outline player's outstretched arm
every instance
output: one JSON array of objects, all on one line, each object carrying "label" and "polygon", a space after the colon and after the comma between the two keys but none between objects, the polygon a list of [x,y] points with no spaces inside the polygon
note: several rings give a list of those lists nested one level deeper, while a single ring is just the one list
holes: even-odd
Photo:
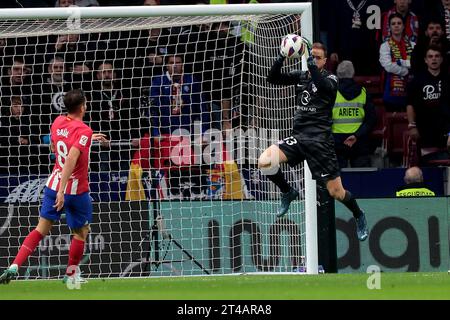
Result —
[{"label": "player's outstretched arm", "polygon": [[278,85],[295,85],[303,82],[307,80],[307,76],[305,72],[301,71],[294,71],[287,73],[282,73],[281,70],[285,57],[280,53],[273,64],[271,68],[267,77],[267,82]]},{"label": "player's outstretched arm", "polygon": [[334,93],[337,89],[337,77],[331,74],[327,75],[322,74],[318,68],[316,64],[315,59],[311,54],[307,59],[307,65],[309,72],[310,70],[311,77],[318,90],[322,92],[330,93]]},{"label": "player's outstretched arm", "polygon": [[81,152],[78,148],[72,147],[69,151],[69,153],[65,161],[63,169],[61,174],[61,178],[60,183],[55,202],[54,208],[59,211],[63,208],[64,204],[64,192],[67,185],[69,179],[72,174],[77,162]]},{"label": "player's outstretched arm", "polygon": [[101,133],[93,133],[92,135],[92,139],[93,141],[104,142],[108,142],[108,141],[105,134]]},{"label": "player's outstretched arm", "polygon": [[92,140],[95,141],[99,142],[102,147],[109,148],[110,146],[110,142],[106,137],[106,135],[101,133],[93,133],[92,136]]}]

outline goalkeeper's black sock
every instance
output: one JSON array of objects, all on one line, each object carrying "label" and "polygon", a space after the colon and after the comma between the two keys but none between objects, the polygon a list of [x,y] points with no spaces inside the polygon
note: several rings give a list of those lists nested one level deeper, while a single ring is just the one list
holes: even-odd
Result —
[{"label": "goalkeeper's black sock", "polygon": [[346,190],[345,193],[344,199],[340,201],[352,212],[352,213],[355,219],[360,217],[362,212],[356,201],[356,200],[350,192]]},{"label": "goalkeeper's black sock", "polygon": [[281,192],[285,193],[289,192],[291,188],[290,186],[285,179],[283,174],[280,168],[279,169],[276,174],[272,175],[267,175],[267,178],[280,188]]}]

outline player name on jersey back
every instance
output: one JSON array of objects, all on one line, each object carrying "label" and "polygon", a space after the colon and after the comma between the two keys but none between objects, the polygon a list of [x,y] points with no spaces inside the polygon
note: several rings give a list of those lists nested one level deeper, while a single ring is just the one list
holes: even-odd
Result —
[{"label": "player name on jersey back", "polygon": [[57,136],[62,136],[66,138],[68,138],[69,132],[67,129],[58,129],[56,130]]}]

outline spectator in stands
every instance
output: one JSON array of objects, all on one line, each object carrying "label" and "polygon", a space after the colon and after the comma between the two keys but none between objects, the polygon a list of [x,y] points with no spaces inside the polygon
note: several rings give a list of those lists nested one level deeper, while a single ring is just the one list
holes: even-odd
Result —
[{"label": "spectator in stands", "polygon": [[[37,139],[37,144],[49,145],[50,141],[50,127],[52,122],[58,116],[66,111],[63,101],[65,93],[71,88],[70,78],[65,71],[65,60],[60,56],[55,56],[45,65],[45,73],[40,77],[35,75],[32,87],[32,96],[30,120],[30,128],[32,136]],[[44,152],[38,152],[42,157],[42,169],[44,174],[52,168],[45,166],[49,164],[48,156],[44,158]]]},{"label": "spectator in stands", "polygon": [[75,5],[76,0],[57,0],[55,4],[56,7],[67,7]]},{"label": "spectator in stands", "polygon": [[167,53],[167,47],[169,35],[166,29],[157,28],[148,29],[148,37],[142,36],[139,40],[137,47],[139,51],[138,56],[142,58],[143,70],[142,78],[143,83],[142,87],[150,88],[151,82],[154,76],[159,76],[163,74],[164,60],[165,56]]},{"label": "spectator in stands", "polygon": [[393,13],[389,18],[389,23],[391,32],[391,36],[380,46],[380,56],[379,60],[381,65],[384,69],[383,73],[384,85],[383,101],[387,111],[391,112],[396,111],[405,111],[406,103],[406,90],[411,63],[411,56],[415,43],[410,41],[408,37],[404,35],[404,26],[402,16],[397,13]]},{"label": "spectator in stands", "polygon": [[52,59],[49,63],[48,68],[48,74],[47,83],[49,83],[56,86],[61,87],[65,81],[64,77],[65,69],[65,63],[64,59],[60,56],[56,56],[56,57]]},{"label": "spectator in stands", "polygon": [[147,58],[147,63],[146,65],[151,69],[150,72],[151,78],[154,76],[162,75],[163,73],[164,59],[164,55],[161,55],[161,54],[157,47],[152,47],[154,48],[149,48],[146,58]]},{"label": "spectator in stands", "polygon": [[4,107],[1,109],[9,109],[7,110],[2,110],[1,119],[1,133],[2,145],[5,146],[30,145],[29,118],[26,116],[21,96],[13,96],[9,98],[11,102],[9,107]]},{"label": "spectator in stands", "polygon": [[[37,141],[32,141],[33,138],[30,134],[30,125],[28,113],[30,113],[25,111],[23,100],[29,100],[20,96],[10,96],[10,104],[2,109],[0,121],[0,151],[1,163],[0,167],[4,168],[5,173],[10,174],[22,172],[31,172],[28,171],[30,163],[30,144]],[[37,158],[36,162],[31,164],[37,164]]]},{"label": "spectator in stands", "polygon": [[57,0],[55,6],[58,7],[67,7],[75,5],[81,7],[99,6],[99,4],[97,0]]},{"label": "spectator in stands", "polygon": [[16,86],[20,86],[24,84],[26,75],[30,73],[30,69],[26,66],[24,61],[23,59],[19,57],[15,57],[13,61],[13,65],[11,67],[8,71],[9,78],[10,80],[10,84],[12,87]]},{"label": "spectator in stands", "polygon": [[127,48],[133,48],[133,38],[135,41],[135,37],[131,37],[130,34],[134,31],[110,31],[112,32],[91,33],[86,36],[88,37],[87,42],[88,52],[93,54],[95,61],[109,61],[114,60],[117,69],[118,68],[124,67],[119,65],[119,62],[123,62],[128,57],[126,53]]},{"label": "spectator in stands", "polygon": [[447,70],[449,66],[450,50],[450,43],[445,37],[444,29],[442,23],[439,19],[433,17],[427,22],[425,30],[424,36],[420,38],[418,42],[413,51],[411,61],[411,70],[413,74],[416,74],[427,70],[427,66],[424,60],[425,52],[430,45],[435,45],[439,46],[441,51],[443,54],[443,70]]},{"label": "spectator in stands", "polygon": [[[139,138],[142,130],[147,130],[148,126],[141,123],[140,106],[129,94],[130,90],[126,90],[120,85],[119,78],[112,62],[106,61],[98,66],[95,73],[95,79],[91,101],[91,108],[86,115],[92,129],[96,132],[101,132],[106,134],[109,142],[101,144],[100,161],[100,170],[105,171],[113,170],[115,171],[128,169],[130,161],[130,147],[132,143],[136,144],[138,140],[133,140]],[[94,171],[99,170],[96,167]]]},{"label": "spectator in stands", "polygon": [[31,91],[30,84],[30,80],[31,68],[26,65],[25,61],[22,57],[18,56],[10,57],[6,56],[3,60],[4,64],[1,74],[0,83],[0,97],[1,105],[10,106],[10,97],[14,95],[15,96],[29,95]]},{"label": "spectator in stands", "polygon": [[239,119],[240,110],[237,108],[231,109],[233,84],[233,75],[237,74],[236,66],[240,63],[244,46],[239,37],[230,33],[230,25],[228,22],[214,23],[210,32],[209,32],[203,59],[199,59],[203,67],[203,88],[207,101],[210,101],[212,127],[219,130],[232,127],[232,121],[235,121],[235,128]]},{"label": "spectator in stands", "polygon": [[79,34],[70,34],[66,35],[58,35],[54,43],[54,48],[49,48],[49,52],[64,57],[65,62],[67,71],[78,74],[86,73],[90,72],[90,66],[93,61],[93,53],[88,51],[84,41],[81,41]]},{"label": "spectator in stands", "polygon": [[164,68],[164,58],[167,52],[167,47],[169,32],[165,29],[157,28],[153,28],[149,30],[141,30],[135,37],[135,39],[130,39],[128,46],[128,52],[126,56],[125,69],[122,74],[122,78],[125,78],[130,84],[130,88],[135,91],[139,91],[140,100],[139,104],[148,116],[150,101],[150,91],[152,79],[163,74]]},{"label": "spectator in stands", "polygon": [[450,158],[447,149],[447,144],[450,139],[447,137],[450,130],[450,103],[449,99],[450,89],[448,74],[441,69],[443,58],[439,46],[431,45],[426,52],[424,59],[427,66],[427,70],[416,75],[408,87],[408,93],[407,110],[409,134],[413,140],[417,141],[420,159],[422,165],[427,165],[430,160],[444,160]]},{"label": "spectator in stands", "polygon": [[5,75],[5,72],[2,73],[2,87],[9,87],[9,91],[13,94],[17,95],[23,92],[24,86],[28,86],[29,82],[28,76],[31,72],[31,68],[26,65],[23,58],[18,56],[14,56],[10,61],[6,61],[6,66],[9,65]]},{"label": "spectator in stands", "polygon": [[394,7],[387,11],[383,13],[382,18],[382,24],[381,28],[382,38],[382,42],[386,41],[391,37],[391,33],[390,18],[393,13],[398,13],[401,17],[403,21],[404,27],[404,34],[408,37],[411,42],[416,42],[419,34],[419,24],[418,17],[414,13],[410,11],[410,7],[412,0],[394,0]]},{"label": "spectator in stands", "polygon": [[152,102],[150,110],[153,127],[153,136],[158,136],[161,134],[171,134],[177,129],[185,129],[194,134],[194,129],[193,125],[195,121],[203,122],[202,126],[204,130],[209,121],[208,111],[202,98],[200,84],[194,79],[194,75],[184,72],[184,66],[182,56],[178,55],[168,55],[166,59],[166,71],[164,75],[153,77],[150,96]]},{"label": "spectator in stands", "polygon": [[151,6],[160,5],[160,1],[158,0],[144,0],[144,1],[143,5],[146,6]]},{"label": "spectator in stands", "polygon": [[[327,38],[330,57],[335,61],[349,60],[353,62],[356,71],[358,75],[373,75],[377,73],[379,69],[378,58],[378,52],[379,44],[375,41],[377,32],[375,7],[382,12],[388,8],[388,1],[368,0],[339,0],[337,1],[329,1],[324,14],[328,25],[328,34]],[[378,20],[380,18],[378,13]]]},{"label": "spectator in stands", "polygon": [[356,83],[353,79],[355,72],[353,65],[351,61],[344,60],[337,66],[337,75],[339,79],[339,85],[336,99],[332,114],[333,123],[332,130],[335,142],[336,154],[340,168],[348,167],[348,163],[350,162],[351,167],[371,167],[369,135],[376,122],[376,115],[374,106],[365,88]]},{"label": "spectator in stands", "polygon": [[[40,101],[37,103],[42,105],[40,110],[36,113],[48,115],[52,113],[55,117],[61,113],[66,111],[63,101],[64,93],[69,90],[70,84],[70,79],[66,71],[64,58],[61,56],[55,56],[48,62],[46,75],[44,73],[43,83],[34,83],[33,88],[33,92],[41,99],[33,101]],[[51,121],[47,123],[45,124],[50,125]]]},{"label": "spectator in stands", "polygon": [[[198,145],[202,143],[202,133],[209,128],[209,112],[202,96],[200,83],[192,74],[185,72],[182,55],[169,54],[166,59],[166,71],[164,75],[154,77],[150,91],[151,95],[150,117],[152,124],[152,136],[156,138],[155,144],[160,146],[158,150],[162,154],[170,149],[170,156],[167,155],[169,168],[174,167],[174,170],[168,169],[165,174],[171,194],[177,196],[189,197],[194,194],[199,195],[201,187],[206,188],[206,177],[204,168],[193,161],[192,154],[191,141]],[[184,145],[180,161],[173,162],[173,147],[179,144]],[[189,170],[181,170],[180,165]]]},{"label": "spectator in stands", "polygon": [[418,167],[414,167],[408,168],[405,172],[404,179],[405,185],[398,189],[396,193],[396,197],[406,197],[435,196],[435,193],[426,186],[424,182],[422,170]]}]

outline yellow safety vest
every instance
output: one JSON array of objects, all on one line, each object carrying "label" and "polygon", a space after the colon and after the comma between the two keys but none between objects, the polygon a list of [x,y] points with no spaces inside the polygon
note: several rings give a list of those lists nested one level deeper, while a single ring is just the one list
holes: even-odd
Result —
[{"label": "yellow safety vest", "polygon": [[435,193],[427,188],[409,188],[399,191],[397,191],[396,194],[397,197],[406,197],[425,196],[435,196]]},{"label": "yellow safety vest", "polygon": [[332,112],[332,121],[333,119],[332,132],[335,133],[350,134],[356,132],[362,124],[365,116],[364,106],[366,102],[366,89],[362,88],[361,94],[357,97],[351,100],[346,100],[338,90],[334,106]]},{"label": "yellow safety vest", "polygon": [[[256,27],[256,23],[254,22],[253,21],[254,25],[249,24],[249,21],[241,21],[241,40],[245,43],[250,43],[248,44],[254,43],[254,30]],[[214,5],[217,4],[228,4],[228,0],[210,0],[210,4]],[[251,0],[247,3],[254,4],[258,3],[258,1],[256,0]]]}]

